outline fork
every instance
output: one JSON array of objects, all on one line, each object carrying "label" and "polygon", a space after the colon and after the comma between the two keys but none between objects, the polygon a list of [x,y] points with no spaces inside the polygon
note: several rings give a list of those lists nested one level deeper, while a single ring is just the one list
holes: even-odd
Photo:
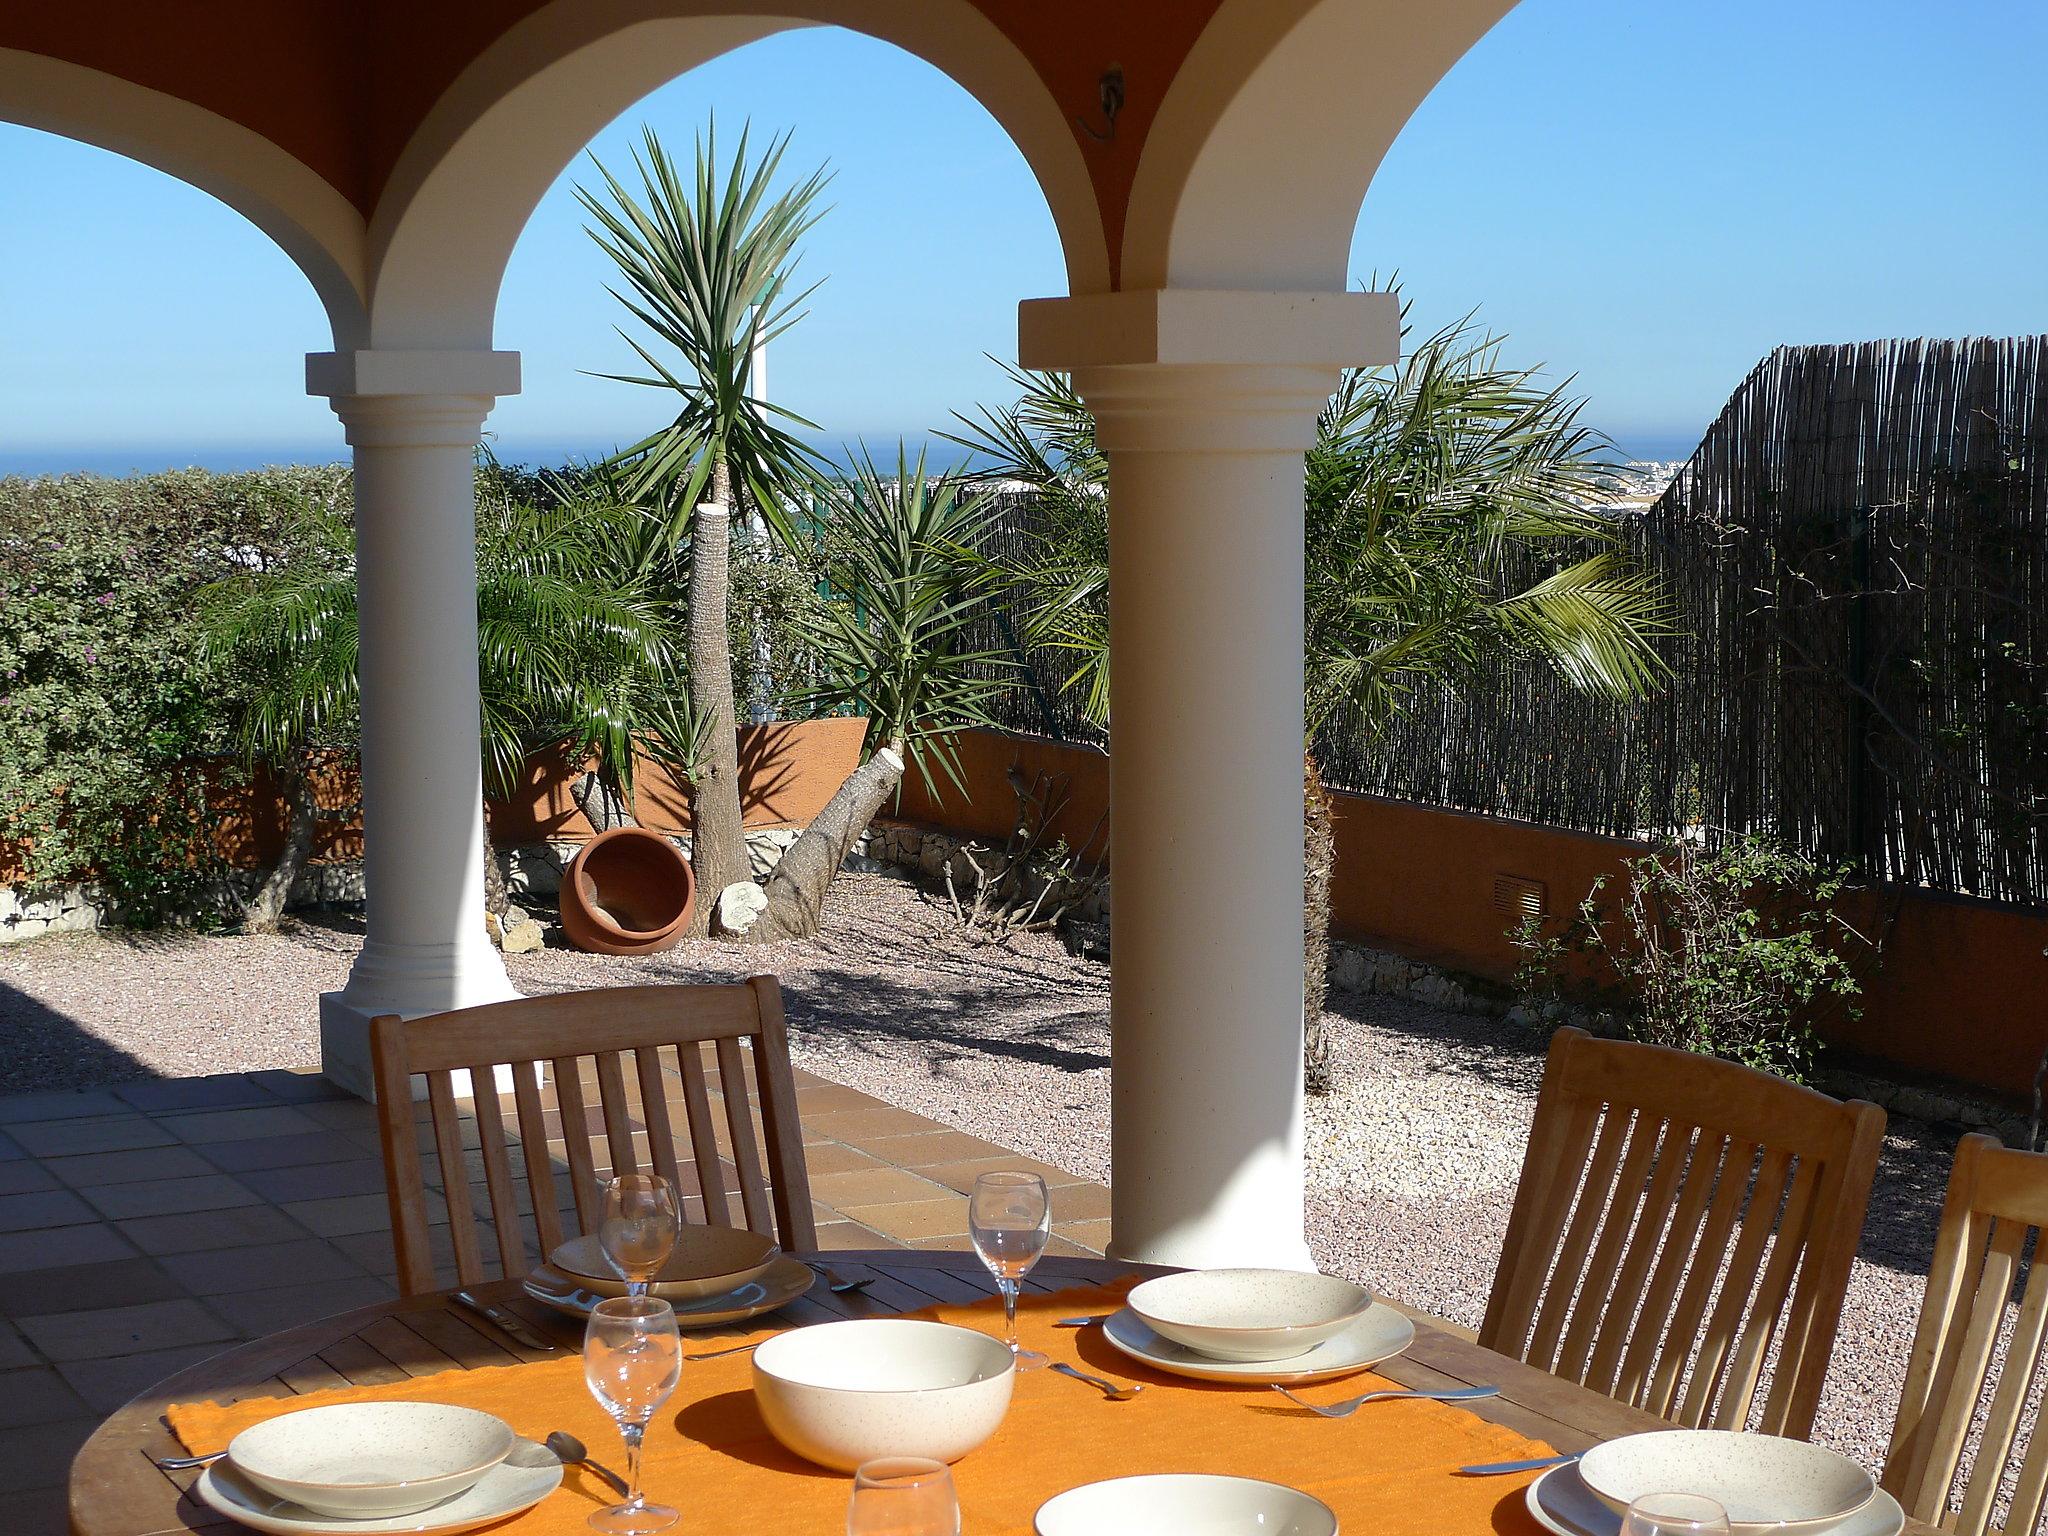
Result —
[{"label": "fork", "polygon": [[1303,1399],[1284,1386],[1274,1384],[1273,1389],[1297,1404],[1322,1417],[1340,1419],[1348,1417],[1364,1405],[1376,1401],[1403,1399],[1454,1402],[1490,1397],[1498,1394],[1499,1388],[1494,1386],[1478,1386],[1445,1391],[1381,1390],[1368,1392],[1352,1399],[1328,1405],[1320,1405]]}]

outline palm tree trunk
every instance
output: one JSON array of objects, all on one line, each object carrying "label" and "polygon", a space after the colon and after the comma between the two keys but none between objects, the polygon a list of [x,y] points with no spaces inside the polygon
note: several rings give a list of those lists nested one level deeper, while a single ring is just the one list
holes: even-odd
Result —
[{"label": "palm tree trunk", "polygon": [[729,468],[722,457],[713,464],[709,503],[696,508],[692,518],[688,629],[689,685],[693,702],[706,713],[706,742],[692,798],[692,869],[699,895],[691,932],[699,936],[708,931],[710,917],[724,888],[751,877],[739,796],[736,724],[728,616],[731,527],[731,488]]},{"label": "palm tree trunk", "polygon": [[1330,941],[1329,935],[1332,880],[1335,862],[1333,804],[1323,784],[1313,751],[1308,751],[1304,761],[1304,1083],[1309,1094],[1324,1095],[1334,1086],[1330,1043],[1323,1025],[1323,1009],[1327,994]]},{"label": "palm tree trunk", "polygon": [[828,886],[857,840],[902,781],[905,763],[900,744],[890,743],[850,774],[802,835],[785,851],[765,886],[769,904],[745,935],[751,943],[816,935]]},{"label": "palm tree trunk", "polygon": [[284,842],[278,857],[243,910],[242,927],[249,933],[275,932],[285,911],[293,885],[308,861],[319,817],[305,753],[296,751],[288,753],[273,768],[286,813]]}]

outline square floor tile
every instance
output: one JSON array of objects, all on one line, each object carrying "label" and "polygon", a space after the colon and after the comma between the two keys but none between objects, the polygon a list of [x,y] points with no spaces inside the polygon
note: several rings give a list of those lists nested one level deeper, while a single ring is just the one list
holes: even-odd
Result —
[{"label": "square floor tile", "polygon": [[905,1240],[923,1237],[964,1236],[967,1230],[966,1202],[957,1198],[841,1208],[842,1215],[891,1238]]},{"label": "square floor tile", "polygon": [[803,1150],[807,1169],[813,1178],[818,1176],[886,1166],[870,1154],[840,1142],[826,1140],[807,1143]]},{"label": "square floor tile", "polygon": [[310,1322],[343,1311],[396,1298],[396,1287],[377,1278],[366,1276],[356,1279],[333,1280],[224,1295],[209,1304],[249,1338]]},{"label": "square floor tile", "polygon": [[111,1185],[82,1191],[88,1201],[109,1218],[126,1218],[198,1212],[259,1203],[261,1196],[226,1174],[210,1174],[201,1176]]},{"label": "square floor tile", "polygon": [[15,1161],[0,1161],[0,1194],[13,1194],[58,1188],[58,1181],[40,1162],[25,1157]]},{"label": "square floor tile", "polygon": [[136,1218],[115,1223],[119,1230],[142,1251],[156,1255],[175,1254],[303,1239],[312,1234],[278,1207],[260,1204],[200,1212]]},{"label": "square floor tile", "polygon": [[197,1296],[213,1296],[280,1286],[360,1277],[363,1269],[321,1238],[306,1238],[301,1240],[162,1256],[160,1261],[167,1272]]},{"label": "square floor tile", "polygon": [[961,1201],[962,1197],[947,1187],[899,1168],[878,1166],[869,1169],[813,1176],[810,1181],[813,1198],[836,1208],[942,1199]]},{"label": "square floor tile", "polygon": [[38,1357],[6,1319],[0,1319],[0,1371],[10,1371],[38,1364]]},{"label": "square floor tile", "polygon": [[137,1254],[123,1241],[125,1257],[105,1262],[72,1264],[0,1274],[0,1316],[23,1316],[48,1314],[78,1308],[81,1298],[89,1298],[93,1305],[114,1306],[181,1297],[185,1291],[151,1259]]},{"label": "square floor tile", "polygon": [[[132,1256],[135,1250],[111,1227],[97,1223],[0,1234],[0,1273],[8,1274],[90,1264]],[[0,1311],[12,1312],[16,1309],[0,1306]]]},{"label": "square floor tile", "polygon": [[173,1145],[173,1138],[148,1117],[132,1112],[117,1115],[80,1119],[50,1120],[10,1127],[10,1134],[30,1153],[38,1157],[57,1157]]},{"label": "square floor tile", "polygon": [[106,1307],[16,1319],[19,1329],[46,1357],[58,1362],[103,1358],[232,1339],[232,1330],[195,1300],[178,1299],[118,1307]]},{"label": "square floor tile", "polygon": [[215,1168],[229,1173],[303,1166],[309,1164],[362,1159],[363,1148],[345,1133],[325,1128],[309,1132],[213,1142],[185,1150]]},{"label": "square floor tile", "polygon": [[0,1431],[37,1423],[83,1417],[88,1414],[87,1405],[53,1369],[42,1367],[0,1373]]},{"label": "square floor tile", "polygon": [[59,1179],[73,1188],[209,1174],[217,1170],[192,1149],[180,1146],[162,1146],[48,1159],[44,1165]]},{"label": "square floor tile", "polygon": [[294,1167],[251,1170],[239,1176],[265,1200],[280,1204],[366,1194],[382,1194],[386,1186],[382,1161],[359,1160],[311,1164]]},{"label": "square floor tile", "polygon": [[326,1128],[297,1107],[285,1105],[262,1106],[214,1110],[158,1117],[158,1124],[182,1141],[194,1144],[231,1141],[255,1137],[269,1137],[301,1134]]},{"label": "square floor tile", "polygon": [[57,1365],[58,1371],[96,1414],[108,1414],[167,1377],[233,1346],[218,1341],[115,1357],[67,1362]]},{"label": "square floor tile", "polygon": [[157,1113],[275,1103],[273,1097],[244,1074],[221,1074],[206,1077],[151,1080],[116,1085],[111,1092],[128,1104],[147,1113]]},{"label": "square floor tile", "polygon": [[92,1222],[97,1214],[70,1190],[47,1190],[0,1195],[0,1233],[15,1233]]},{"label": "square floor tile", "polygon": [[919,1134],[860,1141],[861,1148],[877,1157],[900,1166],[914,1169],[992,1157],[1016,1157],[1002,1147],[961,1132],[940,1128]]},{"label": "square floor tile", "polygon": [[[64,1487],[72,1458],[98,1426],[97,1418],[85,1417],[35,1423],[0,1431],[0,1494],[11,1495],[22,1490]],[[87,1394],[82,1394],[95,1413],[108,1412],[126,1399],[125,1394],[101,1409]]]},{"label": "square floor tile", "polygon": [[0,1125],[12,1126],[31,1122],[118,1114],[130,1107],[109,1092],[90,1090],[61,1090],[56,1091],[0,1097]]},{"label": "square floor tile", "polygon": [[249,1080],[280,1100],[296,1103],[354,1099],[354,1095],[314,1070],[268,1069],[247,1074]]},{"label": "square floor tile", "polygon": [[[287,1202],[280,1208],[316,1235],[331,1237],[341,1235],[388,1231],[389,1208],[386,1196],[381,1193]],[[427,1202],[430,1223],[437,1218],[445,1223],[445,1209],[437,1199]]]}]

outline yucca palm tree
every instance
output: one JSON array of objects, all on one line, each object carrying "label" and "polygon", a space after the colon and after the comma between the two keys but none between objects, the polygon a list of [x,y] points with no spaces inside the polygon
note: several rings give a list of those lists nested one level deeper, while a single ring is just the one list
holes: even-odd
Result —
[{"label": "yucca palm tree", "polygon": [[[1315,737],[1339,720],[1379,735],[1418,691],[1471,686],[1489,661],[1520,657],[1549,666],[1577,688],[1615,698],[1642,696],[1665,674],[1655,642],[1670,630],[1671,607],[1660,583],[1627,561],[1612,525],[1593,508],[1613,488],[1605,441],[1579,421],[1583,403],[1500,361],[1500,343],[1466,318],[1426,338],[1392,369],[1348,371],[1322,413],[1306,465],[1305,816],[1309,1083],[1318,1092],[1329,1086],[1329,1062],[1319,1023],[1328,952],[1329,809],[1313,753]],[[1107,467],[1086,408],[1065,377],[1011,371],[1021,402],[960,419],[964,430],[952,439],[982,455],[981,478],[1027,482],[1039,497],[1038,531],[995,579],[1024,596],[1030,639],[1064,649],[1075,661],[1066,685],[1081,694],[1091,719],[1109,728]],[[1551,566],[1539,580],[1521,585],[1510,576],[1528,560]]]},{"label": "yucca palm tree", "polygon": [[913,465],[899,443],[895,476],[887,479],[865,453],[827,498],[822,571],[830,596],[804,625],[806,642],[816,655],[823,681],[796,702],[807,715],[857,712],[867,719],[862,763],[781,859],[765,886],[769,906],[747,934],[753,941],[812,936],[817,930],[826,889],[858,838],[914,765],[929,786],[936,770],[964,792],[954,739],[962,728],[994,725],[989,705],[1012,684],[1006,656],[971,648],[969,634],[983,604],[985,501],[953,475],[929,476],[923,452]]},{"label": "yucca palm tree", "polygon": [[611,290],[644,330],[645,338],[620,330],[651,372],[609,377],[673,392],[681,401],[675,420],[619,455],[632,495],[661,516],[669,550],[688,536],[688,673],[701,731],[701,754],[692,782],[692,865],[701,892],[694,930],[704,932],[723,888],[751,876],[739,797],[737,727],[727,615],[734,497],[736,488],[773,528],[786,535],[785,508],[799,504],[817,482],[812,457],[789,429],[812,424],[755,396],[751,374],[754,352],[796,324],[811,289],[790,293],[799,242],[823,214],[817,203],[828,181],[823,169],[778,192],[773,189],[789,139],[785,133],[754,161],[744,131],[727,171],[719,171],[714,125],[697,145],[694,174],[686,178],[649,128],[633,160],[640,187],[636,193],[593,159],[603,188],[576,192],[594,223],[589,232],[624,278],[624,290]]},{"label": "yucca palm tree", "polygon": [[[694,723],[680,669],[680,641],[665,607],[645,590],[627,553],[639,543],[639,510],[602,503],[538,506],[493,495],[489,472],[478,476],[478,662],[481,700],[480,741],[486,794],[511,795],[531,752],[557,746],[597,760],[600,774],[630,798],[635,750],[675,763],[692,759]],[[289,811],[285,847],[245,911],[245,927],[275,927],[294,879],[310,853],[317,817],[307,771],[316,752],[353,743],[358,710],[357,597],[352,529],[343,515],[309,513],[311,557],[278,569],[243,573],[201,591],[199,647],[233,706],[235,732],[245,754],[274,772]]]}]

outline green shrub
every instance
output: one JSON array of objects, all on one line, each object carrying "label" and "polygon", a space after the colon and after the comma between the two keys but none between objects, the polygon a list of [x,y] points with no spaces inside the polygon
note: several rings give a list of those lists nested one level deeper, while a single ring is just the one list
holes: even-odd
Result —
[{"label": "green shrub", "polygon": [[192,632],[192,597],[205,584],[237,570],[291,561],[307,505],[349,505],[346,470],[283,468],[227,476],[191,471],[118,480],[91,476],[0,480],[0,780],[0,841],[23,862],[31,885],[97,877],[122,918],[145,925],[200,910],[214,875],[200,773],[194,770],[227,746],[221,704],[204,684]]},{"label": "green shrub", "polygon": [[1816,1052],[1811,1022],[1822,1009],[1838,1005],[1854,1016],[1858,965],[1875,950],[1835,909],[1848,880],[1845,870],[1824,866],[1765,837],[1731,837],[1711,848],[1679,843],[1627,864],[1627,882],[1612,900],[1603,900],[1608,882],[1598,880],[1563,931],[1547,933],[1532,922],[1509,934],[1526,956],[1516,980],[1531,1001],[1548,1002],[1588,973],[1603,978],[1619,996],[1621,1018],[1635,1039],[1728,1059],[1801,1082],[1810,1074]]}]

